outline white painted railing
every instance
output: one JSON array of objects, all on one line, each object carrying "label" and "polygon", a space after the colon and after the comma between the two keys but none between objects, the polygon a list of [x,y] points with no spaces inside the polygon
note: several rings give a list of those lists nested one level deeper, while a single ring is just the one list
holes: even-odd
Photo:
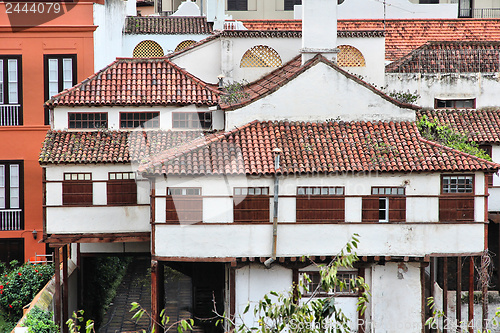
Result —
[{"label": "white painted railing", "polygon": [[20,105],[9,105],[5,104],[7,105],[0,105],[0,126],[16,126],[20,125]]},{"label": "white painted railing", "polygon": [[0,231],[21,230],[22,228],[22,213],[21,215],[22,210],[20,209],[9,209],[7,210],[0,210]]}]

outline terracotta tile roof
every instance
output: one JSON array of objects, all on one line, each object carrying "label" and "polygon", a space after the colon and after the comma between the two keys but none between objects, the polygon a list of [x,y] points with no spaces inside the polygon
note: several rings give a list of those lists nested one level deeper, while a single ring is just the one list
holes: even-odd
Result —
[{"label": "terracotta tile roof", "polygon": [[78,164],[101,163],[122,163],[139,162],[161,153],[165,150],[193,140],[200,136],[200,132],[194,131],[171,131],[155,130],[153,131],[97,131],[79,132],[57,131],[49,131],[46,135],[39,157],[39,164]]},{"label": "terracotta tile roof", "polygon": [[[386,59],[393,61],[400,58],[429,41],[500,41],[500,19],[387,19],[384,26],[384,20],[378,19],[368,19],[364,20],[338,20],[338,31],[377,31],[384,30],[386,41]],[[250,30],[301,30],[301,20],[242,20],[243,24]]]},{"label": "terracotta tile roof", "polygon": [[490,73],[499,71],[499,59],[500,41],[493,42],[475,41],[470,42],[454,41],[450,42],[429,42],[401,58],[386,66],[386,72],[401,73],[456,73],[475,72]]},{"label": "terracotta tile roof", "polygon": [[225,110],[231,110],[236,109],[251,103],[272,93],[280,88],[287,83],[295,78],[308,69],[320,62],[324,63],[348,78],[356,82],[372,91],[388,101],[402,108],[408,108],[417,110],[421,107],[406,103],[402,103],[390,97],[386,94],[352,74],[345,71],[321,55],[317,55],[311,60],[302,65],[301,62],[301,56],[297,56],[290,61],[258,80],[245,86],[242,92],[245,95],[237,102],[225,103],[223,96],[220,103],[221,108]]},{"label": "terracotta tile roof", "polygon": [[198,139],[175,149],[168,150],[139,167],[138,172],[158,175],[165,174],[170,175],[271,174],[275,173],[274,166],[273,149],[277,147],[282,150],[281,167],[277,172],[287,174],[369,172],[460,171],[497,170],[500,165],[440,145],[421,138],[414,122],[326,122],[322,123],[296,122],[259,122],[255,121],[229,132],[216,134],[202,139]]},{"label": "terracotta tile roof", "polygon": [[56,95],[45,103],[48,106],[113,106],[178,105],[186,105],[190,104],[203,105],[217,105],[219,92],[214,85],[207,84],[165,58],[119,58],[114,62],[73,87]]},{"label": "terracotta tile roof", "polygon": [[211,34],[213,31],[212,24],[208,23],[205,17],[174,17],[150,16],[144,17],[130,16],[126,18],[124,30],[123,29],[124,34],[168,34],[166,35],[175,34]]},{"label": "terracotta tile roof", "polygon": [[500,143],[500,110],[478,110],[471,109],[467,110],[422,110],[416,113],[419,120],[425,115],[430,120],[434,120],[440,124],[447,125],[459,132],[468,136],[470,140],[480,143]]}]

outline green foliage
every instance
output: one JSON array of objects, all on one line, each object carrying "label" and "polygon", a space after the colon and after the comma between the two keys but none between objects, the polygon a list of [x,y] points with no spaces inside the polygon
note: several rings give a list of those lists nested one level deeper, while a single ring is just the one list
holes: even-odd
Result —
[{"label": "green foliage", "polygon": [[404,103],[412,104],[416,102],[420,96],[416,91],[412,93],[408,90],[406,92],[404,91],[395,91],[395,90],[388,93],[389,96],[398,101]]},{"label": "green foliage", "polygon": [[[294,286],[294,290],[284,293],[270,292],[254,307],[254,314],[257,319],[258,327],[249,327],[244,324],[238,327],[237,331],[243,333],[257,332],[262,333],[293,332],[324,332],[328,331],[343,332],[351,332],[351,327],[357,325],[350,325],[349,319],[345,316],[341,309],[336,307],[334,290],[347,290],[348,285],[353,292],[359,292],[357,305],[360,312],[364,314],[369,295],[369,288],[362,277],[346,280],[340,279],[337,275],[340,268],[352,268],[358,258],[354,251],[359,244],[358,235],[354,234],[352,238],[335,258],[327,265],[319,265],[321,278],[320,283],[316,289],[309,291],[303,282],[299,282],[299,286]],[[319,298],[315,297],[320,291],[331,296]],[[250,307],[249,303],[243,312],[248,313]],[[309,292],[308,297],[304,302],[305,292]]]},{"label": "green foliage", "polygon": [[130,262],[130,258],[118,257],[98,257],[94,258],[85,258],[84,295],[84,303],[85,317],[94,319],[98,328],[109,306],[116,294],[116,291],[122,280],[126,272],[127,267]]},{"label": "green foliage", "polygon": [[[165,309],[163,309],[160,314],[160,323],[156,322],[161,329],[161,331],[167,332],[176,326],[178,333],[181,333],[187,331],[192,331],[194,323],[193,319],[184,319],[170,324],[170,319],[165,313]],[[132,318],[137,322],[146,314],[153,322],[154,319],[138,302],[131,303],[131,308],[129,312],[135,312]],[[154,325],[151,333],[155,333],[155,325]],[[146,330],[142,330],[141,332],[146,333]]]},{"label": "green foliage", "polygon": [[437,142],[445,146],[456,149],[463,152],[491,161],[491,157],[478,147],[478,146],[475,142],[469,141],[467,135],[457,132],[445,125],[441,125],[434,121],[429,119],[424,115],[417,124],[419,131],[423,137],[429,140]]},{"label": "green foliage", "polygon": [[247,83],[249,83],[244,80],[241,82],[236,82],[236,81],[230,84],[226,84],[223,88],[223,91],[225,94],[221,96],[221,101],[226,104],[230,105],[239,103],[239,102],[248,97],[249,97],[249,93],[245,92],[244,91],[244,87]]},{"label": "green foliage", "polygon": [[[66,323],[68,327],[70,333],[80,333],[81,331],[81,324],[84,320],[83,316],[84,312],[83,310],[80,310],[76,312],[73,312],[72,316]],[[94,325],[94,321],[92,320],[87,320],[85,327],[85,332],[88,333],[95,333]]]},{"label": "green foliage", "polygon": [[13,267],[17,263],[11,263],[11,270],[5,272],[0,278],[0,305],[3,309],[10,317],[14,317],[18,319],[22,316],[22,310],[25,305],[29,304],[36,295],[52,277],[54,273],[54,269],[53,265],[45,264],[37,264],[35,265],[27,263],[19,267]]},{"label": "green foliage", "polygon": [[59,329],[53,320],[53,313],[48,311],[44,311],[37,307],[34,307],[28,314],[25,319],[23,325],[24,327],[28,327],[30,333],[59,333]]}]

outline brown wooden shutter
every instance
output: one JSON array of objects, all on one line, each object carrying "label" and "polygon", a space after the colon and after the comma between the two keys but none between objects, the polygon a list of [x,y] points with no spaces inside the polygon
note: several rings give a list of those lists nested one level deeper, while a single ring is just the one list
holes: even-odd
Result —
[{"label": "brown wooden shutter", "polygon": [[379,220],[379,197],[377,196],[366,196],[362,198],[362,222],[378,222]]},{"label": "brown wooden shutter", "polygon": [[454,196],[442,196],[439,200],[439,218],[441,222],[470,222],[474,221],[474,197]]},{"label": "brown wooden shutter", "polygon": [[124,204],[132,205],[137,204],[137,185],[134,179],[129,179],[125,180],[108,180],[107,185],[107,204]]},{"label": "brown wooden shutter", "polygon": [[406,221],[406,197],[388,197],[389,199],[389,221],[392,222],[402,222]]},{"label": "brown wooden shutter", "polygon": [[250,195],[246,196],[234,196],[234,206],[233,208],[234,220],[235,223],[265,223],[270,222],[270,204],[269,197],[265,195]]},{"label": "brown wooden shutter", "polygon": [[303,196],[297,196],[296,203],[296,221],[303,223],[320,223],[343,222],[345,219],[345,201],[344,196],[309,196],[305,195]]},{"label": "brown wooden shutter", "polygon": [[174,196],[166,196],[166,224],[191,224],[198,223],[202,222],[203,212],[203,200],[201,196],[194,196],[178,195]]},{"label": "brown wooden shutter", "polygon": [[92,181],[63,181],[63,205],[92,205],[93,202],[92,197]]}]

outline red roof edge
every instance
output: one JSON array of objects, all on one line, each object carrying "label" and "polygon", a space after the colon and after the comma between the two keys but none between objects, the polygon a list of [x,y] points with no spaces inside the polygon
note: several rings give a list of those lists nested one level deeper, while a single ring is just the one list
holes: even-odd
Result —
[{"label": "red roof edge", "polygon": [[421,136],[419,131],[417,131],[419,140],[427,144],[450,151],[457,153],[464,156],[469,157],[491,166],[490,170],[495,170],[497,171],[497,173],[500,168],[500,164],[489,161],[468,153],[452,148],[430,140],[426,139]]}]

